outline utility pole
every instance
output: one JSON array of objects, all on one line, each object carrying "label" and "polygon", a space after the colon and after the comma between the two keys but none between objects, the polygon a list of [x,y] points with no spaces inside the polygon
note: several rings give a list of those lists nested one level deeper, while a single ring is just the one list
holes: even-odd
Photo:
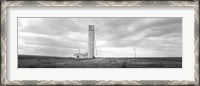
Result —
[{"label": "utility pole", "polygon": [[80,47],[79,49],[79,54],[80,52]]},{"label": "utility pole", "polygon": [[94,47],[95,51],[93,51],[97,53],[95,53],[97,57],[98,53],[96,42],[96,39],[94,42]]}]

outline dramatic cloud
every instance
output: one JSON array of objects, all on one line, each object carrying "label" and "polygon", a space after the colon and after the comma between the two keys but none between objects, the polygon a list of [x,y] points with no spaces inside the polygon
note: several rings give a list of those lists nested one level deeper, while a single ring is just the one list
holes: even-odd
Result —
[{"label": "dramatic cloud", "polygon": [[182,18],[173,18],[175,17],[167,18],[136,18],[123,17],[121,18],[18,18],[18,48],[19,54],[34,55],[60,56],[68,57],[72,57],[76,53],[77,53],[80,47],[82,53],[87,52],[88,44],[88,25],[95,25],[95,31],[96,47],[95,51],[97,51],[95,55],[101,57],[134,57],[134,49],[136,49],[136,55],[140,57],[171,57],[182,56]]}]

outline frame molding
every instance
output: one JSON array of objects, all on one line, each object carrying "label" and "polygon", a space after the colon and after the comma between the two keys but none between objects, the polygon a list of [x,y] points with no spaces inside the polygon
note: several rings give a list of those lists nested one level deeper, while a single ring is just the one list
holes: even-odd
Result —
[{"label": "frame molding", "polygon": [[[9,85],[62,85],[111,85],[192,85],[199,86],[199,38],[199,2],[198,0],[192,1],[7,1],[3,0],[1,3],[1,84],[2,86]],[[7,25],[6,18],[6,7],[8,6],[194,6],[195,14],[195,23],[194,21],[195,27],[195,40],[194,44],[195,48],[194,53],[195,51],[195,68],[194,66],[195,72],[195,81],[177,80],[129,80],[61,80],[20,80],[10,81],[6,80],[6,32],[6,23]]]}]

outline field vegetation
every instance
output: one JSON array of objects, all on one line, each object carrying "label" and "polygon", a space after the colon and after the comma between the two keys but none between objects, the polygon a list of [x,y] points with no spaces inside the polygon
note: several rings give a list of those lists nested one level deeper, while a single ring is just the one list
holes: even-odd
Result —
[{"label": "field vegetation", "polygon": [[146,57],[134,58],[135,57],[129,58],[104,58],[98,57],[93,59],[93,58],[78,59],[71,57],[58,57],[44,56],[40,56],[22,55],[18,55],[18,68],[182,68],[182,58],[180,57],[159,57],[161,58],[156,57],[156,58],[151,57],[145,58]]}]

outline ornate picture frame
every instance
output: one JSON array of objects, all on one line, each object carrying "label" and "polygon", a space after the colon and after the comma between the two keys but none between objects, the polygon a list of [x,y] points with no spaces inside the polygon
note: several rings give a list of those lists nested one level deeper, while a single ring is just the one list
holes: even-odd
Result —
[{"label": "ornate picture frame", "polygon": [[[2,86],[9,85],[192,85],[199,86],[199,37],[199,1],[197,0],[195,1],[1,1],[1,84]],[[7,9],[5,9],[9,6],[50,6],[99,6],[147,6],[194,6],[195,14],[194,23],[195,29],[194,27],[195,33],[194,31],[195,37],[194,43],[195,49],[194,51],[195,55],[195,62],[194,71],[195,69],[194,75],[195,81],[179,80],[16,80],[10,81],[6,79],[7,70],[6,65],[6,58],[7,60],[6,53],[7,53],[6,49],[7,45],[6,40],[7,40],[6,31],[7,18],[6,15]]]}]

